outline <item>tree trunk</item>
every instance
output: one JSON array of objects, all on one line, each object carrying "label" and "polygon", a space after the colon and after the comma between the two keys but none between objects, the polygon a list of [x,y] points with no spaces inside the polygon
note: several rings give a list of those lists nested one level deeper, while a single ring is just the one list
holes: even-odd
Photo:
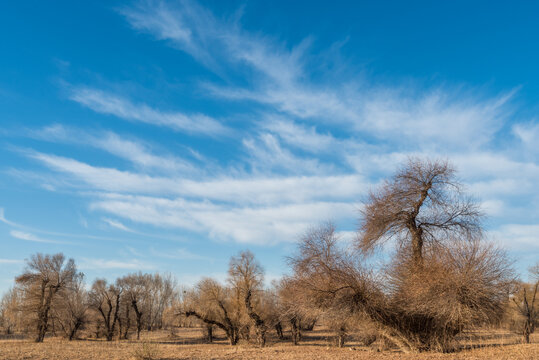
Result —
[{"label": "tree trunk", "polygon": [[206,325],[205,332],[206,332],[205,336],[207,341],[210,343],[214,342],[213,341],[213,325]]},{"label": "tree trunk", "polygon": [[78,330],[82,324],[82,321],[79,319],[77,319],[73,327],[70,332],[69,337],[69,341],[72,341],[75,337],[76,334]]},{"label": "tree trunk", "polygon": [[254,310],[251,303],[251,294],[252,296],[251,290],[247,290],[245,298],[245,305],[249,316],[253,321],[255,327],[255,331],[257,336],[257,341],[260,346],[264,348],[266,341],[266,334],[267,328],[263,320]]},{"label": "tree trunk", "polygon": [[530,343],[531,326],[529,321],[526,321],[526,322],[523,334],[524,338],[524,342],[528,344]]},{"label": "tree trunk", "polygon": [[275,329],[278,337],[280,341],[284,339],[283,330],[281,322],[279,322],[275,325]]},{"label": "tree trunk", "polygon": [[294,345],[298,345],[298,343],[300,339],[300,329],[298,325],[298,322],[296,318],[294,318],[290,320],[291,326],[291,334],[292,340]]},{"label": "tree trunk", "polygon": [[338,332],[337,346],[340,348],[344,346],[345,342],[346,332],[344,327],[341,327]]}]

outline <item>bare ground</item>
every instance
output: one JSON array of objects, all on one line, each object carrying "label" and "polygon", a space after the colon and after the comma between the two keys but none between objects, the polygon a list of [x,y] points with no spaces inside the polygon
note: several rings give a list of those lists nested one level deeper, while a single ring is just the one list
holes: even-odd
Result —
[{"label": "bare ground", "polygon": [[166,360],[187,359],[301,359],[358,359],[362,360],[373,359],[421,360],[434,359],[472,359],[528,360],[539,359],[539,336],[534,335],[532,344],[515,344],[520,339],[514,335],[497,331],[469,333],[462,341],[465,349],[457,353],[447,354],[434,353],[406,354],[393,350],[386,350],[379,352],[376,344],[369,347],[361,346],[352,339],[344,349],[333,346],[331,334],[322,329],[307,333],[302,343],[298,346],[294,346],[288,341],[280,342],[270,341],[269,345],[262,349],[250,344],[240,344],[236,346],[227,345],[223,336],[218,336],[218,340],[212,344],[206,344],[201,339],[201,332],[197,329],[178,329],[174,336],[164,331],[145,334],[142,341],[116,341],[88,340],[68,341],[57,338],[47,338],[44,343],[37,344],[29,340],[0,340],[0,359],[87,360],[102,359],[125,360],[136,359],[135,354],[144,348],[154,353],[154,359]]}]

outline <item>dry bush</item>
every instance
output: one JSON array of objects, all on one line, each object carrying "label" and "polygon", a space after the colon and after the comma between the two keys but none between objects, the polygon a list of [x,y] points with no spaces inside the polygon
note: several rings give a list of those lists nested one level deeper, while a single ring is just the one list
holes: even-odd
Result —
[{"label": "dry bush", "polygon": [[231,345],[236,345],[239,339],[242,326],[242,314],[237,297],[231,289],[223,286],[213,279],[205,278],[200,281],[195,288],[187,293],[181,308],[180,314],[187,317],[195,317],[205,324],[217,326],[224,331]]},{"label": "dry bush", "polygon": [[[439,350],[448,351],[455,349],[455,336],[468,326],[497,322],[502,314],[514,277],[504,252],[482,241],[479,210],[470,198],[463,195],[460,184],[455,180],[455,172],[447,162],[423,162],[413,159],[377,191],[371,193],[363,212],[363,217],[358,240],[360,253],[340,247],[333,224],[326,224],[308,231],[300,242],[298,254],[290,259],[294,274],[292,281],[302,294],[298,298],[304,305],[326,317],[337,319],[355,318],[359,321],[369,321],[376,327],[379,334],[405,351]],[[366,257],[375,246],[392,238],[397,240],[398,247],[389,266],[384,271],[374,274],[366,265]]]},{"label": "dry bush", "polygon": [[144,342],[138,346],[133,352],[133,356],[134,360],[156,360],[160,358],[160,354],[159,347],[155,344],[150,343],[146,342]]},{"label": "dry bush", "polygon": [[19,288],[15,287],[7,291],[3,296],[0,302],[0,325],[8,336],[9,335],[26,331],[25,323],[22,312],[23,298],[23,293]]}]

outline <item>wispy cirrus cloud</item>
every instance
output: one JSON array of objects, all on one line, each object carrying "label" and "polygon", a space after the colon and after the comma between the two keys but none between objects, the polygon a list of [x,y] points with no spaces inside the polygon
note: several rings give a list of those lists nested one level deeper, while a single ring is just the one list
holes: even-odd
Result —
[{"label": "wispy cirrus cloud", "polygon": [[[205,87],[214,95],[232,100],[247,100],[267,105],[276,110],[298,118],[325,123],[346,124],[348,129],[360,134],[368,134],[382,140],[396,140],[422,148],[436,146],[480,146],[489,141],[512,113],[510,102],[514,94],[514,89],[495,97],[481,97],[476,90],[463,91],[439,86],[421,90],[410,87],[371,85],[365,78],[352,76],[341,80],[328,75],[328,81],[312,81],[309,70],[309,39],[290,49],[266,36],[247,32],[242,29],[238,17],[231,20],[219,19],[201,6],[191,1],[182,1],[173,5],[159,1],[145,1],[131,7],[124,8],[120,11],[134,28],[151,34],[159,40],[164,40],[189,54],[213,70],[218,59],[238,68],[249,69],[249,85],[241,87],[217,85],[207,82]],[[422,130],[422,141],[417,142],[417,128]]]},{"label": "wispy cirrus cloud", "polygon": [[282,176],[274,175],[270,177],[266,175],[259,177],[250,175],[239,178],[227,177],[223,176],[199,179],[187,179],[179,177],[152,176],[142,173],[123,171],[107,167],[98,167],[70,158],[35,152],[31,152],[27,155],[58,172],[67,174],[84,184],[88,185],[90,190],[116,192],[120,193],[181,195],[187,197],[247,204],[259,204],[307,201],[321,199],[346,199],[355,198],[362,194],[369,183],[364,177],[356,174]]},{"label": "wispy cirrus cloud", "polygon": [[114,260],[98,258],[82,258],[78,266],[81,270],[95,270],[110,269],[133,270],[150,270],[155,269],[155,265],[141,261],[136,259],[130,260]]},{"label": "wispy cirrus cloud", "polygon": [[121,96],[98,89],[86,87],[71,87],[69,98],[74,101],[99,113],[112,115],[122,119],[172,128],[173,130],[185,132],[192,134],[197,134],[214,136],[222,134],[226,134],[231,131],[218,121],[208,116],[201,114],[192,114],[188,115],[178,112],[166,112],[155,109],[145,104],[136,104]]},{"label": "wispy cirrus cloud", "polygon": [[333,218],[351,221],[355,216],[358,209],[357,205],[351,203],[326,201],[279,204],[271,206],[238,206],[190,200],[179,198],[173,199],[114,194],[103,194],[101,199],[93,202],[90,208],[102,211],[139,223],[161,227],[178,228],[204,234],[216,240],[231,240],[239,243],[250,244],[267,245],[295,241],[300,233],[314,223]]},{"label": "wispy cirrus cloud", "polygon": [[99,132],[67,127],[61,124],[53,124],[37,130],[31,130],[27,133],[31,137],[50,142],[57,142],[77,145],[90,146],[107,152],[113,155],[126,160],[143,170],[154,170],[168,172],[187,174],[191,174],[200,170],[189,160],[162,152],[157,155],[148,143],[139,139],[125,136],[121,136],[111,131],[103,131]]},{"label": "wispy cirrus cloud", "polygon": [[17,230],[10,230],[10,235],[14,238],[21,240],[33,242],[43,243],[56,244],[69,244],[66,242],[58,241],[46,239],[42,238],[31,233],[26,232]]},{"label": "wispy cirrus cloud", "polygon": [[178,248],[169,250],[165,252],[163,251],[159,251],[151,247],[150,251],[151,255],[159,257],[168,259],[183,260],[195,260],[214,261],[211,258],[204,256],[196,254],[184,248]]},{"label": "wispy cirrus cloud", "polygon": [[119,221],[117,220],[106,218],[104,218],[103,221],[110,226],[117,229],[128,232],[134,232],[133,230],[129,228]]},{"label": "wispy cirrus cloud", "polygon": [[0,258],[0,264],[22,264],[23,262],[23,260],[11,259],[6,259]]},{"label": "wispy cirrus cloud", "polygon": [[[537,180],[536,163],[516,158],[496,145],[496,138],[513,113],[514,88],[492,95],[463,85],[457,86],[381,83],[358,74],[357,69],[345,68],[338,73],[314,74],[322,66],[313,66],[314,52],[310,36],[292,46],[261,33],[249,32],[242,27],[239,13],[227,18],[217,16],[192,0],[172,3],[150,0],[123,7],[119,10],[132,27],[188,54],[224,81],[199,80],[209,98],[241,102],[243,111],[242,118],[254,125],[234,130],[239,138],[225,144],[234,155],[234,159],[210,172],[206,170],[213,156],[197,152],[192,161],[155,150],[146,143],[110,132],[83,137],[88,145],[129,161],[136,167],[126,170],[119,166],[95,166],[75,158],[36,152],[28,155],[67,180],[69,186],[91,194],[91,208],[119,218],[156,226],[170,226],[242,242],[272,241],[276,239],[292,239],[304,225],[331,216],[330,210],[349,219],[353,217],[353,210],[371,186],[391,172],[410,155],[448,158],[456,163],[471,191],[479,195],[490,213],[499,214],[502,207],[511,206],[508,195],[538,198],[532,184]],[[70,99],[97,112],[133,121],[144,122],[199,134],[210,135],[228,131],[218,120],[201,115],[158,110],[118,94],[87,86],[72,86]],[[512,125],[516,141],[533,146],[533,125]],[[65,128],[58,126],[47,129],[52,137],[61,137]],[[306,209],[312,205],[320,214]]]}]

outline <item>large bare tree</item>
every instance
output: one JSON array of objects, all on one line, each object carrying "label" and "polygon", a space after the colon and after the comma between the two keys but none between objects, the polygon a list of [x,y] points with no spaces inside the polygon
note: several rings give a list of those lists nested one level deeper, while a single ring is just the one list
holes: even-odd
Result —
[{"label": "large bare tree", "polygon": [[24,304],[24,310],[33,314],[37,332],[35,342],[42,342],[48,329],[51,309],[54,299],[71,286],[77,277],[77,270],[73,259],[69,259],[66,263],[64,255],[60,253],[53,255],[44,255],[39,253],[34,255],[27,261],[25,272],[16,278],[16,283],[23,290]]},{"label": "large bare tree", "polygon": [[[299,251],[291,260],[294,272],[293,281],[304,295],[303,300],[307,305],[336,320],[349,317],[372,323],[380,335],[406,351],[437,350],[449,351],[455,347],[456,335],[469,326],[491,323],[500,319],[514,280],[513,272],[503,251],[482,240],[480,219],[481,214],[476,204],[463,194],[452,167],[445,162],[411,159],[406,166],[371,195],[362,213],[363,217],[359,235],[361,253],[354,253],[339,243],[333,225],[327,224],[307,232],[300,242]],[[378,272],[373,271],[366,257],[369,250],[392,237],[401,243],[387,267]]]},{"label": "large bare tree", "polygon": [[360,247],[364,250],[370,250],[384,241],[395,239],[410,250],[414,266],[420,266],[423,260],[424,250],[425,245],[442,243],[445,239],[457,237],[476,238],[481,235],[481,213],[476,203],[463,194],[461,185],[456,177],[454,168],[446,161],[434,160],[422,160],[415,158],[410,158],[407,163],[379,187],[371,192],[361,212],[362,216],[360,230]]}]

